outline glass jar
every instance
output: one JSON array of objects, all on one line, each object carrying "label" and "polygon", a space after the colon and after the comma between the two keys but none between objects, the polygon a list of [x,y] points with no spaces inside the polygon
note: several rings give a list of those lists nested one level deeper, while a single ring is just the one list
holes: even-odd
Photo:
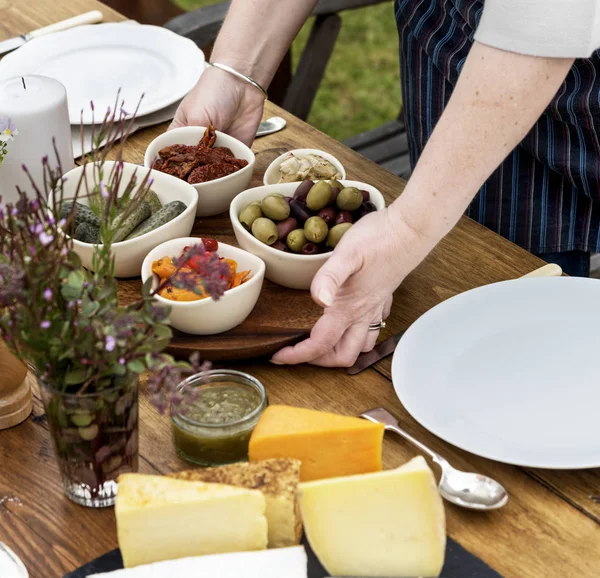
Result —
[{"label": "glass jar", "polygon": [[265,389],[259,381],[250,375],[235,370],[210,370],[189,377],[179,385],[180,400],[171,406],[172,429],[175,448],[180,457],[192,463],[204,466],[214,466],[248,460],[248,446],[251,433],[268,402]]},{"label": "glass jar", "polygon": [[118,385],[93,393],[76,394],[59,391],[39,382],[51,436],[63,483],[65,493],[69,499],[81,505],[89,507],[105,507],[114,505],[117,492],[117,479],[120,474],[138,471],[138,377],[129,379]]}]

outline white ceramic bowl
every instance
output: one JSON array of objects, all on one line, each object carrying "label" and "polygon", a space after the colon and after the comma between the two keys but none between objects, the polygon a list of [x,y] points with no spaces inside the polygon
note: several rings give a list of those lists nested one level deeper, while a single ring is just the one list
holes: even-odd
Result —
[{"label": "white ceramic bowl", "polygon": [[[261,242],[243,227],[239,220],[239,216],[242,210],[253,201],[260,200],[272,193],[280,193],[286,196],[292,196],[300,183],[286,183],[282,184],[262,186],[246,190],[238,195],[231,204],[230,211],[230,216],[236,238],[242,248],[260,257],[266,264],[266,278],[280,285],[294,289],[308,290],[317,272],[330,256],[331,252],[314,255],[301,255],[277,250]],[[385,201],[382,194],[374,187],[364,183],[356,181],[342,180],[342,184],[369,191],[371,200],[378,210],[383,210],[385,206]]]},{"label": "white ceramic bowl", "polygon": [[[188,334],[201,335],[211,335],[225,332],[239,325],[249,316],[257,302],[263,283],[265,271],[265,264],[261,259],[246,251],[230,245],[219,243],[218,253],[220,257],[237,260],[239,270],[250,270],[253,277],[241,285],[229,290],[217,301],[209,297],[201,300],[189,302],[178,302],[169,300],[157,295],[155,298],[159,304],[170,307],[169,323],[172,327]],[[154,276],[154,289],[157,285],[158,277],[152,273],[152,263],[157,260],[166,256],[176,257],[182,254],[184,247],[199,243],[201,239],[188,237],[170,240],[153,249],[144,260],[141,271],[142,282]]]},{"label": "white ceramic bowl", "polygon": [[[167,240],[190,234],[194,224],[197,200],[197,196],[192,186],[181,180],[166,174],[153,170],[150,175],[153,180],[151,188],[157,195],[163,205],[174,200],[182,201],[188,207],[185,211],[169,222],[148,233],[136,238],[112,244],[112,252],[115,257],[115,276],[122,278],[137,277],[143,260],[150,250]],[[83,266],[93,271],[92,262],[94,250],[94,245],[73,239],[74,249],[81,259]],[[137,172],[138,184],[147,175],[147,169],[138,165],[124,163],[119,195],[123,192],[132,175]],[[78,167],[65,174],[67,180],[64,185],[64,200],[72,198],[83,167]],[[107,161],[104,165],[105,174],[110,174],[114,163]],[[87,174],[92,175],[93,167],[92,162],[85,165]],[[81,196],[77,201],[88,206],[88,199]]]},{"label": "white ceramic bowl", "polygon": [[[229,148],[237,158],[247,160],[249,164],[234,173],[212,181],[191,185],[196,190],[198,199],[196,216],[213,216],[227,211],[234,197],[249,186],[255,165],[255,156],[251,149],[237,139],[217,130],[215,146],[224,146]],[[162,148],[178,144],[193,146],[198,144],[204,135],[205,127],[190,126],[174,129],[163,134],[152,141],[148,147],[145,154],[144,164],[148,169],[152,166]]]},{"label": "white ceramic bowl", "polygon": [[263,181],[265,185],[277,184],[280,177],[279,169],[284,158],[291,153],[293,153],[299,158],[303,158],[308,155],[311,154],[319,155],[333,164],[341,175],[340,181],[346,178],[346,172],[339,160],[329,153],[316,149],[306,149],[295,149],[282,154],[271,163],[266,170],[264,176]]}]

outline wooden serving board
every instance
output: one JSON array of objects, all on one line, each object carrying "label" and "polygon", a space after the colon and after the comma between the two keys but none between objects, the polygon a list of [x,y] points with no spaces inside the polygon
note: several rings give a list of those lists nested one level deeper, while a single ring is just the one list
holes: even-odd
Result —
[{"label": "wooden serving board", "polygon": [[[203,359],[214,361],[247,359],[271,355],[284,346],[295,343],[307,335],[323,311],[312,300],[309,291],[300,291],[282,287],[265,279],[261,293],[255,308],[245,322],[239,326],[223,334],[208,336],[189,335],[175,330],[169,351],[178,357],[187,357],[194,352],[199,352]],[[228,214],[223,214],[218,216],[197,218],[191,236],[216,238],[220,242],[238,246]],[[287,150],[295,147],[280,147],[268,149],[257,154],[257,164],[251,186],[262,185],[263,172],[270,162]],[[141,279],[118,281],[119,295],[120,301],[125,304],[135,301],[141,295]]]}]

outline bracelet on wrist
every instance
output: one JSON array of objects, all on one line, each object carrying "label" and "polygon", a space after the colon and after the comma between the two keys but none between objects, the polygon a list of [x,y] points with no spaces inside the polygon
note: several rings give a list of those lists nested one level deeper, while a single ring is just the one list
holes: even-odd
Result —
[{"label": "bracelet on wrist", "polygon": [[263,88],[260,84],[250,77],[236,70],[229,66],[220,63],[212,62],[207,63],[213,67],[224,71],[250,84],[260,91],[261,91],[264,96],[266,101],[268,98],[268,94],[265,88]]}]

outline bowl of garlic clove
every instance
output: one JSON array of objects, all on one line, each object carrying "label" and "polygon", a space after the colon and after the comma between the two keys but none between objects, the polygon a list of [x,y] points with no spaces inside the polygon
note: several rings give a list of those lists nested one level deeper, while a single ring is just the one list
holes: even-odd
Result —
[{"label": "bowl of garlic clove", "polygon": [[342,180],[346,178],[346,172],[340,161],[330,154],[316,149],[295,149],[281,155],[270,164],[265,172],[263,182],[267,185],[295,182],[300,182],[304,180]]}]

